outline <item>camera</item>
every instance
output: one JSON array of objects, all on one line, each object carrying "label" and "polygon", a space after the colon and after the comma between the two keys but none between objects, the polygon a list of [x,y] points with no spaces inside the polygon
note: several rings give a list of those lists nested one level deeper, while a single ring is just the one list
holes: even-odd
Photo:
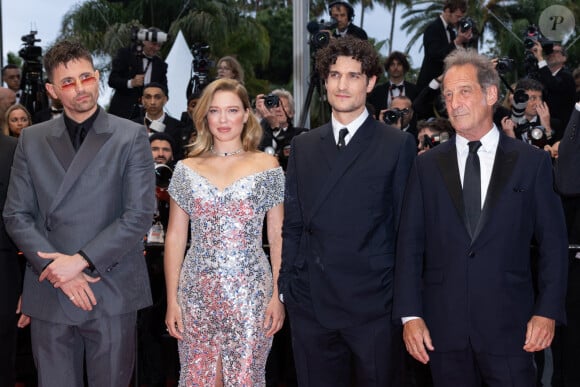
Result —
[{"label": "camera", "polygon": [[537,26],[533,25],[529,25],[524,35],[524,44],[525,48],[529,50],[533,48],[537,40],[541,44],[542,48],[544,54],[547,55],[551,54],[553,50],[554,42],[544,37]]},{"label": "camera", "polygon": [[497,62],[496,68],[499,74],[505,74],[514,70],[515,66],[515,60],[507,57],[502,57],[504,58],[499,58]]},{"label": "camera", "polygon": [[270,94],[263,97],[264,101],[264,105],[269,109],[276,107],[278,107],[280,103],[280,100],[278,96],[273,94]]},{"label": "camera", "polygon": [[465,32],[474,28],[475,23],[474,21],[471,17],[467,16],[462,18],[461,18],[458,23],[458,27],[461,32]]},{"label": "camera", "polygon": [[331,20],[325,23],[323,19],[320,22],[312,21],[307,24],[307,30],[311,35],[310,39],[309,44],[316,49],[322,48],[329,44],[331,36],[328,30],[332,30],[338,26],[337,20],[331,17]]},{"label": "camera", "polygon": [[211,47],[205,43],[194,43],[191,48],[192,57],[191,74],[186,91],[186,97],[189,98],[189,96],[195,93],[199,93],[209,82],[209,70],[213,65],[213,61],[210,60],[208,55]]},{"label": "camera", "polygon": [[512,113],[511,119],[517,123],[521,122],[523,119],[524,113],[527,106],[529,97],[525,90],[520,88],[515,90],[513,94]]},{"label": "camera", "polygon": [[432,148],[440,144],[449,140],[450,136],[448,132],[442,132],[439,134],[435,134],[437,135],[430,136],[426,134],[423,137],[422,143],[422,147],[423,149]]},{"label": "camera", "polygon": [[391,125],[396,123],[399,119],[408,114],[409,114],[409,109],[406,108],[401,110],[402,109],[395,108],[386,111],[383,116],[383,121],[387,124]]},{"label": "camera", "polygon": [[515,129],[515,133],[521,136],[525,140],[529,141],[531,144],[536,146],[540,148],[547,144],[548,137],[547,136],[545,127],[536,123],[531,123],[527,123],[522,125],[518,125]]},{"label": "camera", "polygon": [[163,43],[167,41],[168,34],[155,28],[150,28],[148,29],[135,29],[134,34],[135,32],[135,39],[141,41],[147,41],[159,43]]},{"label": "camera", "polygon": [[24,47],[19,50],[19,56],[23,59],[21,83],[19,88],[23,91],[19,102],[26,107],[32,115],[48,106],[48,98],[45,91],[43,76],[42,51],[41,47],[34,45],[42,40],[36,38],[37,31],[31,30],[30,33],[21,37]]}]

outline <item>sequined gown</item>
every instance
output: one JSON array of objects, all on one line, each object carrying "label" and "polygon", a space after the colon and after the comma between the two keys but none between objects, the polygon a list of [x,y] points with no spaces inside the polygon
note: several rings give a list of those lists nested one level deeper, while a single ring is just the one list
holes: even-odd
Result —
[{"label": "sequined gown", "polygon": [[272,277],[271,268],[262,247],[262,226],[265,212],[283,201],[284,176],[281,168],[270,169],[241,178],[221,191],[205,178],[180,162],[176,166],[168,191],[176,203],[190,215],[191,235],[191,246],[186,255],[181,270],[178,292],[178,301],[181,306],[185,331],[179,345],[181,369],[179,386],[214,386],[217,360],[221,354],[224,386],[264,386],[266,361],[271,345],[271,338],[266,337],[263,327],[265,311],[272,294]]}]

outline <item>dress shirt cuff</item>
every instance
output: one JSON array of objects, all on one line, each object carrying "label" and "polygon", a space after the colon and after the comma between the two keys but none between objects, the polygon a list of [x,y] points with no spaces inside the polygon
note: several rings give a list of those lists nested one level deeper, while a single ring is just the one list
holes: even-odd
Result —
[{"label": "dress shirt cuff", "polygon": [[401,318],[402,322],[403,325],[412,320],[415,320],[421,318],[417,316],[406,316],[408,317],[403,317]]},{"label": "dress shirt cuff", "polygon": [[436,90],[440,89],[440,82],[436,79],[432,79],[428,85],[431,89]]},{"label": "dress shirt cuff", "polygon": [[580,111],[580,102],[577,102],[575,105],[575,109],[578,111]]},{"label": "dress shirt cuff", "polygon": [[133,87],[131,83],[132,79],[129,79],[127,82],[127,87],[128,89],[132,89]]},{"label": "dress shirt cuff", "polygon": [[88,269],[91,271],[93,271],[95,270],[95,266],[94,265],[88,257],[84,251],[80,250],[76,253],[78,253],[88,265]]},{"label": "dress shirt cuff", "polygon": [[547,62],[546,60],[542,60],[538,62],[538,68],[540,69],[546,66],[547,66]]}]

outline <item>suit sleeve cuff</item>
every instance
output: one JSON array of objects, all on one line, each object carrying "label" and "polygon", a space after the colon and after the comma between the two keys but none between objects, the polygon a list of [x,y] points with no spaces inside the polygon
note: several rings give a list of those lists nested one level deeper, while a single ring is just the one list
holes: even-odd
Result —
[{"label": "suit sleeve cuff", "polygon": [[87,262],[88,266],[88,268],[91,272],[95,270],[95,266],[94,265],[85,252],[81,250],[80,249],[77,253]]}]

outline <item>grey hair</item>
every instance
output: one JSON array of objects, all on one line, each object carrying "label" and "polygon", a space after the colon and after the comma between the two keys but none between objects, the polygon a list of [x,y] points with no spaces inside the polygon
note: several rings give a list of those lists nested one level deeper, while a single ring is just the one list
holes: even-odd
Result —
[{"label": "grey hair", "polygon": [[466,65],[470,64],[476,68],[478,81],[482,89],[486,91],[489,86],[495,86],[499,91],[499,77],[494,65],[489,58],[478,53],[475,49],[470,49],[458,48],[449,54],[444,61],[444,76],[451,67]]},{"label": "grey hair", "polygon": [[292,94],[288,91],[282,88],[278,89],[273,90],[271,94],[278,96],[280,98],[286,98],[288,102],[288,107],[290,111],[286,112],[287,113],[293,115],[295,111],[295,105],[294,100]]}]

